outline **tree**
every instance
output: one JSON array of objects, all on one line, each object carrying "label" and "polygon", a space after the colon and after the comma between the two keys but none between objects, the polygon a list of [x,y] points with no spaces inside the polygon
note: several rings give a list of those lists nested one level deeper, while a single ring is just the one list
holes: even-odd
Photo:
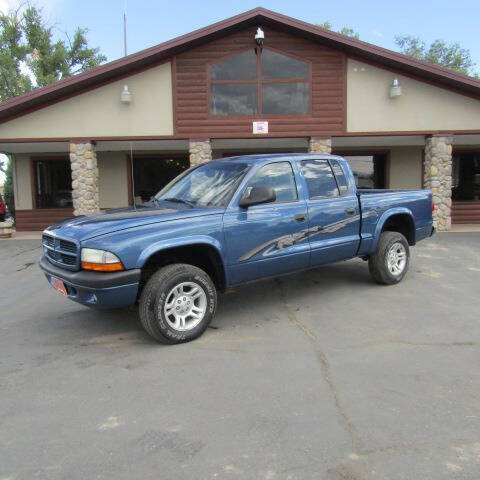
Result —
[{"label": "tree", "polygon": [[401,52],[416,59],[422,60],[448,68],[467,75],[478,76],[474,70],[474,64],[469,50],[461,47],[459,43],[448,43],[442,40],[436,40],[428,46],[425,42],[418,37],[408,36],[395,36],[395,42]]},{"label": "tree", "polygon": [[[106,57],[100,53],[100,48],[89,48],[86,36],[89,31],[84,28],[77,28],[71,38],[65,33],[65,39],[54,39],[54,26],[48,25],[42,17],[42,10],[31,6],[24,8],[22,5],[15,10],[5,13],[0,13],[0,101],[52,83],[97,66],[106,61]],[[6,174],[5,189],[5,200],[11,213],[14,212],[12,161],[5,161],[0,158],[0,171]]]},{"label": "tree", "polygon": [[54,27],[46,24],[42,17],[42,11],[35,7],[19,8],[6,14],[0,13],[0,101],[29,91],[35,88],[42,87],[64,78],[97,66],[106,60],[105,56],[99,53],[99,48],[89,48],[86,36],[89,30],[77,27],[71,39],[66,33],[64,39],[54,39]]},{"label": "tree", "polygon": [[[345,26],[338,30],[338,33],[351,37],[358,40],[360,39],[359,33],[357,32],[353,29]],[[331,22],[327,21],[324,22],[320,24],[317,24],[317,26],[330,30],[333,30]]]}]

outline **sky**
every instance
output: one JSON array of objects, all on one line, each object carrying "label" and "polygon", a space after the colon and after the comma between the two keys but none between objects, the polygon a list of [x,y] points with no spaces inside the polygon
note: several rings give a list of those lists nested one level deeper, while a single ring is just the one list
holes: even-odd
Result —
[{"label": "sky", "polygon": [[[31,0],[32,4],[42,7],[48,22],[55,25],[55,33],[61,37],[67,32],[72,33],[77,26],[89,28],[88,38],[90,46],[99,46],[109,61],[117,59],[123,55],[123,11],[127,12],[128,53],[135,52],[253,8],[260,6],[312,23],[331,22],[333,29],[339,29],[343,26],[354,28],[362,40],[395,50],[394,35],[408,35],[419,36],[428,43],[438,39],[459,43],[471,51],[472,57],[480,72],[480,44],[477,33],[480,4],[479,0],[460,0],[454,3],[450,0],[365,0],[361,1],[347,0],[324,1],[314,0],[262,0],[251,1],[187,0],[178,1],[132,0]],[[0,10],[4,11],[18,4],[18,0],[0,0]]]}]

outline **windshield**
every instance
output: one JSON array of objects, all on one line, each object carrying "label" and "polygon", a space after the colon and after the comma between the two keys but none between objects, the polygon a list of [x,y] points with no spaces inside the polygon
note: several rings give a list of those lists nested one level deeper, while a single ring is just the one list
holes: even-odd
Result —
[{"label": "windshield", "polygon": [[155,196],[155,201],[166,201],[185,204],[191,207],[223,207],[227,205],[243,177],[249,168],[248,164],[231,163],[223,162],[210,162],[199,167],[195,167],[188,170],[168,184]]}]

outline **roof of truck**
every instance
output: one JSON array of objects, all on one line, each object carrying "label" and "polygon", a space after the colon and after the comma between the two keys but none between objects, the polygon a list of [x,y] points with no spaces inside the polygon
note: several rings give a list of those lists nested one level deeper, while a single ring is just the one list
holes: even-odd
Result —
[{"label": "roof of truck", "polygon": [[311,159],[312,157],[319,158],[342,158],[335,155],[324,153],[268,153],[262,154],[242,155],[229,157],[225,157],[217,160],[220,161],[225,161],[243,163],[260,163],[271,159],[280,160],[278,159],[292,160],[301,161],[299,160]]}]

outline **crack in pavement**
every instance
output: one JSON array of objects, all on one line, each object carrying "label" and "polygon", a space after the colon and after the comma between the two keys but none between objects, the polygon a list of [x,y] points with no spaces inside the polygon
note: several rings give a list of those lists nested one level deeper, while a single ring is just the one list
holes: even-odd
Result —
[{"label": "crack in pavement", "polygon": [[29,267],[35,264],[35,262],[28,262],[26,263],[21,267],[16,270],[17,272],[25,270]]},{"label": "crack in pavement", "polygon": [[323,379],[327,385],[334,402],[337,413],[342,425],[348,434],[352,444],[353,451],[361,452],[365,450],[363,442],[359,435],[355,426],[346,413],[344,408],[340,400],[338,392],[331,376],[330,367],[328,360],[324,352],[314,331],[297,318],[287,301],[283,282],[278,278],[274,280],[280,290],[280,296],[284,309],[291,324],[303,332],[308,339],[313,349],[321,370]]},{"label": "crack in pavement", "polygon": [[381,340],[361,343],[357,344],[334,347],[335,349],[340,350],[352,349],[370,347],[378,345],[396,345],[418,347],[474,347],[478,345],[478,343],[470,341],[456,342],[416,342],[404,340],[386,339],[388,340]]},{"label": "crack in pavement", "polygon": [[42,246],[40,245],[30,249],[24,250],[16,253],[11,256],[14,257],[21,255],[25,253],[28,253],[36,250],[42,248]]}]

